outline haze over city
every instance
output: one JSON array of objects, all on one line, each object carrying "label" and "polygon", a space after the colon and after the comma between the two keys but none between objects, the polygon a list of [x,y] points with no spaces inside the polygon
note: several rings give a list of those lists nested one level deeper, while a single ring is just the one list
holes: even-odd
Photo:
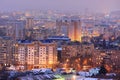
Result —
[{"label": "haze over city", "polygon": [[119,6],[120,0],[0,0],[0,11],[9,11],[18,10],[16,11],[23,10],[32,10],[30,9],[34,10],[32,9],[39,10],[55,10],[64,11],[85,12],[85,10],[87,10],[91,12],[108,12],[113,11],[120,10],[120,4]]},{"label": "haze over city", "polygon": [[0,0],[0,80],[120,80],[120,0]]}]

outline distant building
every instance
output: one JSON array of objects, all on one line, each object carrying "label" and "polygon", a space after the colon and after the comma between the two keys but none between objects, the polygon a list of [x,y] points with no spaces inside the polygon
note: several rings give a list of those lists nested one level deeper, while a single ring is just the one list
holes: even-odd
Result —
[{"label": "distant building", "polygon": [[11,21],[7,22],[7,36],[11,37],[14,41],[15,40],[24,39],[25,35],[24,37],[24,28],[25,26],[23,21]]},{"label": "distant building", "polygon": [[57,34],[59,36],[68,36],[69,31],[67,30],[69,30],[70,22],[68,18],[64,18],[62,19],[57,19],[56,22]]},{"label": "distant building", "polygon": [[37,40],[41,40],[45,39],[49,36],[52,36],[51,32],[52,34],[51,30],[44,27],[42,27],[38,29],[34,29],[34,28],[30,31],[28,32],[31,32],[31,35],[30,35],[32,39]]},{"label": "distant building", "polygon": [[34,21],[33,18],[27,18],[26,21],[26,25],[25,29],[32,29],[34,25]]},{"label": "distant building", "polygon": [[80,41],[81,42],[82,33],[82,29],[81,22],[79,19],[72,19],[71,22],[69,29],[69,35],[68,35],[71,40],[74,41]]},{"label": "distant building", "polygon": [[82,33],[82,31],[81,20],[77,18],[65,18],[61,19],[59,21],[59,18],[56,22],[56,25],[58,30],[56,31],[58,31],[58,35],[61,36],[67,36],[73,41],[81,41]]},{"label": "distant building", "polygon": [[25,38],[28,38],[26,39],[31,38],[32,30],[34,26],[34,22],[33,18],[30,17],[26,19],[25,32]]}]

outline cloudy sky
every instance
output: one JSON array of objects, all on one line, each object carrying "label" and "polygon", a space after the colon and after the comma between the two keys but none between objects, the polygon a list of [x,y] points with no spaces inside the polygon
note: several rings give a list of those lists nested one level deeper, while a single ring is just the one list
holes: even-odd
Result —
[{"label": "cloudy sky", "polygon": [[106,12],[104,11],[108,12],[111,11],[120,10],[120,0],[0,0],[0,11],[6,11],[19,10],[17,11],[22,10],[26,10],[31,9],[42,10],[46,9],[44,10],[54,10],[69,11],[80,11],[78,12],[85,11],[87,8],[89,11],[102,12]]}]

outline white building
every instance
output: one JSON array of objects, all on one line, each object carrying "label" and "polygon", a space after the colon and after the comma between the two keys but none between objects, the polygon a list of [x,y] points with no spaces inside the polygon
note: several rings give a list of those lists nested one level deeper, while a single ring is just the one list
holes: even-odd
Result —
[{"label": "white building", "polygon": [[18,59],[17,57],[19,65],[20,65],[24,66],[23,65],[27,67],[27,69],[40,68],[53,68],[54,66],[57,62],[57,51],[56,44],[54,43],[42,43],[38,41],[31,42],[27,42],[26,41],[22,42],[16,44],[19,46],[16,47],[17,51]]}]

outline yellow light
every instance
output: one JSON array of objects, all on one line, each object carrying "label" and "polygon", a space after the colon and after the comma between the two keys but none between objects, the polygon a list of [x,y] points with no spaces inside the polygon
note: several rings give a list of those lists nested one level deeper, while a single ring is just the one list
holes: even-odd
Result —
[{"label": "yellow light", "polygon": [[70,60],[68,59],[65,61],[68,62]]},{"label": "yellow light", "polygon": [[83,62],[84,66],[85,65],[87,64],[87,60],[86,58]]},{"label": "yellow light", "polygon": [[49,64],[53,64],[53,62],[51,61],[49,61]]},{"label": "yellow light", "polygon": [[76,80],[76,75],[73,75],[73,80]]}]

